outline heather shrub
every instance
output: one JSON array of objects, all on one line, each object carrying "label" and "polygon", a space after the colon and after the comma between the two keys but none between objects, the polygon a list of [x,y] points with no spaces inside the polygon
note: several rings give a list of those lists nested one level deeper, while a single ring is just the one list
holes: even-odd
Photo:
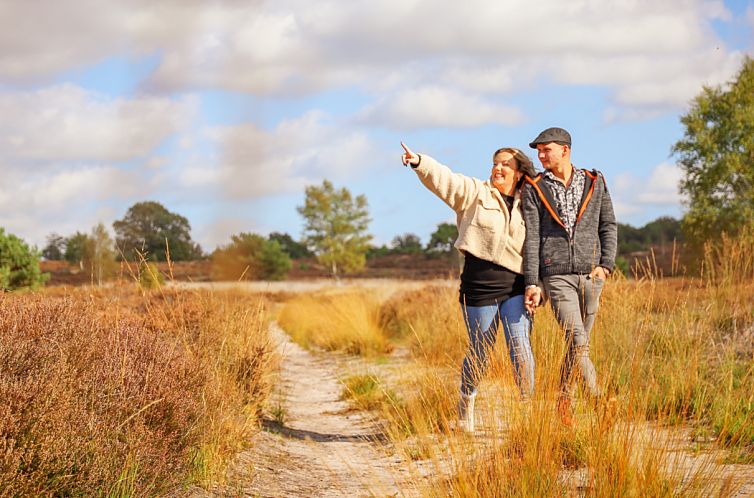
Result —
[{"label": "heather shrub", "polygon": [[[0,442],[0,495],[19,496],[57,495],[158,495],[183,484],[219,477],[226,462],[255,428],[257,408],[266,395],[265,374],[269,359],[260,307],[236,297],[186,293],[143,297],[126,287],[108,294],[95,291],[86,294],[77,292],[61,297],[49,295],[4,296],[0,304]],[[221,348],[222,334],[227,334],[228,350]]]}]

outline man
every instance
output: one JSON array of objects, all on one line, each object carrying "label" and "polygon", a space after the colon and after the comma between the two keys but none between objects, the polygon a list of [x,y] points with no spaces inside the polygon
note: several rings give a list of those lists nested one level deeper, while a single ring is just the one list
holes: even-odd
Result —
[{"label": "man", "polygon": [[571,164],[571,135],[563,128],[548,128],[540,133],[529,145],[536,150],[545,172],[532,179],[527,178],[523,194],[523,207],[526,230],[524,249],[525,303],[532,314],[542,298],[541,280],[559,324],[565,332],[567,349],[561,368],[560,391],[558,399],[558,411],[564,425],[573,426],[572,397],[574,375],[578,375],[592,399],[599,400],[602,394],[597,384],[596,373],[589,355],[589,337],[598,307],[601,290],[607,277],[613,269],[617,246],[617,227],[612,204],[603,175],[595,170],[578,169]]}]

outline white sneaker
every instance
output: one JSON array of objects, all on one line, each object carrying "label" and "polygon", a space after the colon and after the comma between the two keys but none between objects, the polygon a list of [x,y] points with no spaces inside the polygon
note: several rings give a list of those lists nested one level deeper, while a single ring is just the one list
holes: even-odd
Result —
[{"label": "white sneaker", "polygon": [[467,395],[461,394],[461,396],[458,405],[458,416],[459,418],[458,425],[461,430],[468,433],[474,433],[475,429],[474,412],[474,408],[475,394]]}]

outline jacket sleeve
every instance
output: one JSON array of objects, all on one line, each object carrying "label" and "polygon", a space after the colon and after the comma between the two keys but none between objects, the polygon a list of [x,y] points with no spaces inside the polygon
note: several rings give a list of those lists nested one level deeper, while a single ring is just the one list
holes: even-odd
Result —
[{"label": "jacket sleeve", "polygon": [[600,210],[600,217],[598,230],[598,234],[600,239],[601,251],[600,266],[607,268],[612,272],[614,267],[617,249],[617,224],[614,213],[612,201],[605,180],[604,175],[600,174],[604,188]]},{"label": "jacket sleeve", "polygon": [[531,185],[527,184],[523,188],[522,203],[523,216],[525,223],[526,233],[523,251],[523,265],[525,285],[538,285],[539,281],[540,226],[540,213],[539,200],[536,193]]},{"label": "jacket sleeve", "polygon": [[456,212],[465,211],[478,196],[482,185],[481,181],[461,174],[452,172],[447,166],[441,164],[430,156],[420,154],[421,162],[414,170],[422,183]]}]

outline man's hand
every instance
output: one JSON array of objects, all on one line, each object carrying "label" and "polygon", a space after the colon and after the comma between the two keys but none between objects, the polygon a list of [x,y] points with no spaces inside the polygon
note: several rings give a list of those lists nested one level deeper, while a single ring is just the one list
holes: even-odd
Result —
[{"label": "man's hand", "polygon": [[528,287],[525,291],[524,300],[525,307],[528,313],[533,316],[542,299],[542,291],[539,286]]},{"label": "man's hand", "polygon": [[607,270],[604,267],[598,266],[594,268],[590,274],[590,278],[593,279],[600,279],[604,281],[606,280],[609,274]]},{"label": "man's hand", "polygon": [[419,156],[411,151],[402,141],[401,144],[405,152],[401,155],[402,164],[405,166],[410,166],[414,167],[419,164],[420,160]]}]

